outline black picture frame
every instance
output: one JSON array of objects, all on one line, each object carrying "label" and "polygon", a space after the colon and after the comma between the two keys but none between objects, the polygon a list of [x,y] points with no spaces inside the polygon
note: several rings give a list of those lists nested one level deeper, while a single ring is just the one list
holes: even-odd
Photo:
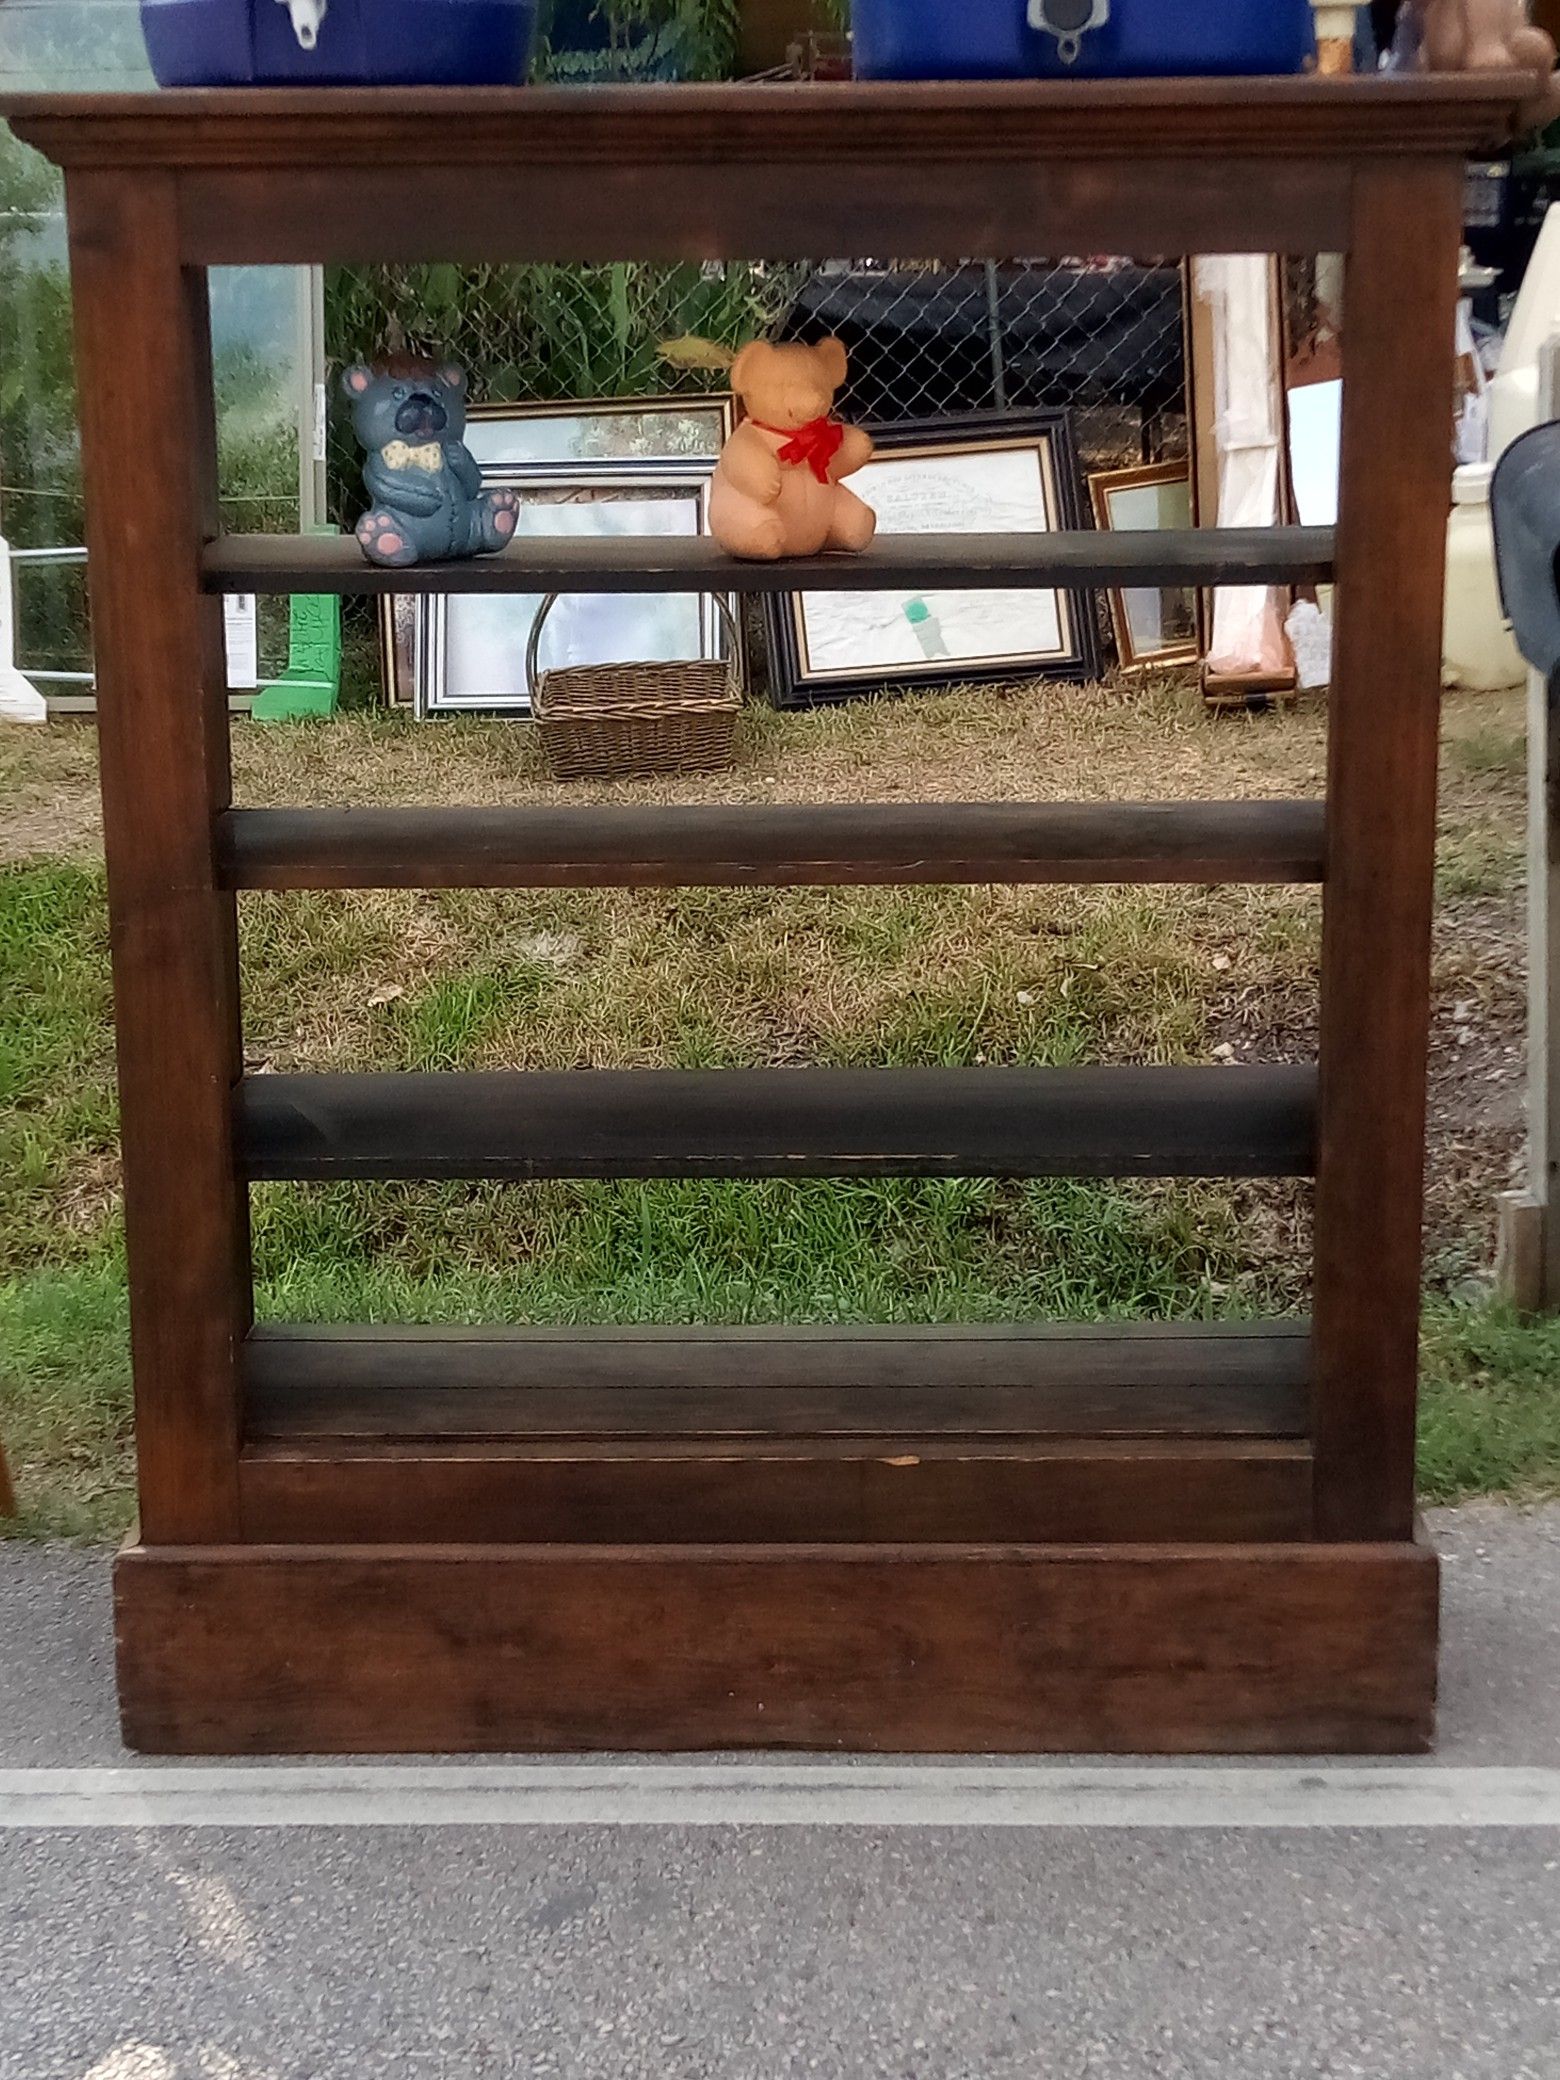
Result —
[{"label": "black picture frame", "polygon": [[[770,595],[765,604],[772,700],[779,709],[799,709],[881,694],[1041,677],[1075,683],[1098,677],[1100,667],[1097,623],[1092,597],[1076,588],[1024,588],[1054,602],[1059,641],[987,655],[927,652],[925,662],[864,662],[861,668],[819,662],[825,647],[808,618],[875,595],[852,593],[811,595],[798,591]],[[876,462],[898,459],[998,456],[1033,449],[1037,459],[1037,488],[1049,530],[1072,530],[1090,524],[1069,414],[1064,408],[948,415],[871,427],[877,451],[872,466],[850,481],[871,504],[870,478]],[[957,594],[958,598],[980,599],[984,617],[1014,594]],[[934,609],[911,627],[931,623],[941,639]],[[933,597],[946,599],[958,589],[943,588]],[[940,531],[959,531],[955,519]]]}]

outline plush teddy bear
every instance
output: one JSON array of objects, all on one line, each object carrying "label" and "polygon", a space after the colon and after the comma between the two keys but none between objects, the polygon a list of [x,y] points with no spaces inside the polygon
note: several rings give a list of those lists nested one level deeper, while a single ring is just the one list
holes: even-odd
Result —
[{"label": "plush teddy bear", "polygon": [[1422,64],[1429,70],[1453,72],[1495,70],[1534,71],[1546,77],[1555,69],[1556,47],[1547,34],[1529,24],[1522,0],[1409,0],[1420,32]]},{"label": "plush teddy bear", "polygon": [[500,551],[515,534],[520,503],[512,490],[484,489],[479,467],[465,446],[466,375],[458,366],[403,357],[373,369],[360,363],[345,370],[342,380],[358,441],[367,452],[363,476],[372,505],[357,523],[356,536],[369,562],[399,568],[424,561],[466,558]]},{"label": "plush teddy bear", "polygon": [[733,556],[757,561],[811,555],[830,549],[860,552],[871,542],[877,516],[840,480],[862,469],[872,456],[873,444],[863,431],[844,426],[830,416],[834,399],[847,374],[847,356],[839,340],[829,339],[816,345],[752,343],[740,351],[731,365],[730,382],[746,414],[724,446],[711,486],[710,529],[717,541]]}]

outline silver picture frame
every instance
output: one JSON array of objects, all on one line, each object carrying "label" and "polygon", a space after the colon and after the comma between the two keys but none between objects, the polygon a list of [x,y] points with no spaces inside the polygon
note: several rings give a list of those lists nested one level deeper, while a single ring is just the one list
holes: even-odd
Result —
[{"label": "silver picture frame", "polygon": [[531,404],[480,403],[468,409],[465,443],[482,469],[529,475],[596,467],[618,474],[642,469],[713,467],[735,422],[735,401],[729,392]]},{"label": "silver picture frame", "polygon": [[[535,533],[686,535],[707,534],[709,481],[735,416],[729,393],[471,407],[465,437],[487,483],[514,489],[522,502],[517,542]],[[531,711],[525,659],[531,627],[545,594],[388,595],[381,603],[380,628],[385,693],[389,703],[424,719],[457,713],[523,718]],[[550,615],[543,637],[542,664],[650,662],[684,657],[717,658],[726,654],[720,614],[708,595],[668,594],[565,594]]]}]

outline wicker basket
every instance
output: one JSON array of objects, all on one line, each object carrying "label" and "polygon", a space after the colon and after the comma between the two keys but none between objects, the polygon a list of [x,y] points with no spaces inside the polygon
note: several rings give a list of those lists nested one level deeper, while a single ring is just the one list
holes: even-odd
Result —
[{"label": "wicker basket", "polygon": [[733,764],[735,722],[742,700],[739,672],[740,638],[730,606],[716,594],[729,652],[727,659],[631,663],[538,670],[541,630],[559,595],[547,595],[532,625],[527,657],[527,674],[544,760],[555,779],[602,778],[720,769]]}]

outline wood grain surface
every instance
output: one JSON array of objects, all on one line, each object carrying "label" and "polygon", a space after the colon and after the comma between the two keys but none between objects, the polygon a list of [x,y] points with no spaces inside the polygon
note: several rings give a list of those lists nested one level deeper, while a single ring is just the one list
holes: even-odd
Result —
[{"label": "wood grain surface", "polygon": [[860,555],[829,553],[775,562],[745,561],[730,556],[710,537],[527,538],[492,557],[391,569],[370,565],[354,537],[239,534],[211,542],[202,568],[208,589],[226,593],[440,594],[581,592],[619,593],[923,590],[952,585],[968,590],[1117,584],[1148,587],[1243,583],[1315,584],[1329,582],[1334,568],[1332,530],[1292,528],[880,536]]},{"label": "wood grain surface", "polygon": [[250,1442],[423,1441],[438,1439],[696,1437],[952,1436],[1247,1436],[1299,1439],[1308,1433],[1309,1324],[1279,1323],[526,1328],[258,1324],[244,1344],[245,1433]]},{"label": "wood grain surface", "polygon": [[115,1570],[124,1737],[141,1752],[190,1754],[716,1750],[743,1747],[874,1752],[1378,1753],[1422,1751],[1433,1729],[1438,1574],[1432,1554],[1412,1546],[1257,1546],[568,1548],[564,1547],[128,1549]]},{"label": "wood grain surface", "polygon": [[226,886],[248,888],[915,885],[919,884],[1319,882],[1325,870],[1325,807],[1320,801],[1169,803],[736,804],[641,808],[623,805],[229,810],[217,820],[217,849]]},{"label": "wood grain surface", "polygon": [[1067,1068],[661,1070],[247,1076],[236,1094],[240,1162],[250,1179],[1003,1176],[1297,1176],[1313,1168],[1316,1073],[1311,1067],[1110,1067]]},{"label": "wood grain surface", "polygon": [[231,1536],[237,1525],[238,1344],[249,1322],[247,1200],[237,1180],[231,1098],[242,1060],[234,898],[218,885],[212,823],[230,802],[227,701],[221,604],[198,589],[200,547],[215,526],[215,438],[205,280],[179,268],[175,186],[168,175],[75,172],[67,185],[98,708],[97,721],[113,966],[141,1524],[161,1542]]}]

